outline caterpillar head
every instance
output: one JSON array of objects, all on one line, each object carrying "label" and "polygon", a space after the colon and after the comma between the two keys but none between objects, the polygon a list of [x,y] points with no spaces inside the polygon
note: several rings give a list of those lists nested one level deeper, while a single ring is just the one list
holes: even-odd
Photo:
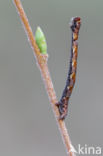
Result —
[{"label": "caterpillar head", "polygon": [[77,31],[75,30],[79,31],[81,23],[81,21],[80,17],[74,17],[71,19],[70,26],[73,32]]}]

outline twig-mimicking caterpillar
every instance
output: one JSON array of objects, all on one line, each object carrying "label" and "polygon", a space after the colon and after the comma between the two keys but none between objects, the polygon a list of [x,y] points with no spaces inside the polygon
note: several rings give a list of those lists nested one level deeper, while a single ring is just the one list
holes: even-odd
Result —
[{"label": "twig-mimicking caterpillar", "polygon": [[71,53],[70,63],[68,75],[65,88],[63,92],[62,96],[60,100],[56,105],[58,106],[60,114],[60,119],[63,119],[61,120],[65,119],[66,115],[67,115],[68,107],[68,102],[70,97],[75,83],[76,75],[77,64],[78,46],[78,41],[77,43],[79,31],[81,23],[81,21],[80,17],[74,17],[76,18],[72,18],[71,21],[70,25],[72,32],[72,38]]}]

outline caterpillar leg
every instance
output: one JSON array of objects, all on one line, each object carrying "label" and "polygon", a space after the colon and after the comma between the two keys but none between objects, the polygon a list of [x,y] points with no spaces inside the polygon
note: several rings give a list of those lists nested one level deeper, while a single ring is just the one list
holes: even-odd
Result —
[{"label": "caterpillar leg", "polygon": [[63,103],[64,102],[58,101],[60,102],[56,103],[57,108],[58,107],[60,114],[59,118],[60,120],[64,120],[67,114],[67,109],[68,105]]}]

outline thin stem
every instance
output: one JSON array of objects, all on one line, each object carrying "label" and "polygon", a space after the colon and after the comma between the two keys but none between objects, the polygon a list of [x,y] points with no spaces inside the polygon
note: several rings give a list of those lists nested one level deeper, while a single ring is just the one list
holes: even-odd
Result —
[{"label": "thin stem", "polygon": [[66,129],[65,122],[63,120],[59,120],[58,116],[60,116],[57,106],[54,104],[57,103],[57,100],[55,92],[51,78],[48,68],[47,61],[47,59],[41,55],[38,47],[35,41],[35,39],[30,26],[28,20],[24,11],[20,0],[14,0],[14,3],[17,9],[20,16],[20,18],[23,24],[29,40],[31,45],[36,59],[36,63],[37,63],[39,68],[41,72],[42,77],[44,81],[45,86],[50,102],[52,106],[53,111],[55,115],[56,120],[59,127],[60,132],[67,151],[67,155],[69,156],[73,156],[75,155],[72,151],[71,147],[71,143],[68,132],[67,131],[67,127]]}]

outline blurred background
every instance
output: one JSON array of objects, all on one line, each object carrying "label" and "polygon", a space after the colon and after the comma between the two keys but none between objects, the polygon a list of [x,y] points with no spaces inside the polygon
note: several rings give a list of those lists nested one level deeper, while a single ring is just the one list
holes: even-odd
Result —
[{"label": "blurred background", "polygon": [[[53,1],[47,0],[21,0],[29,21],[34,33],[36,30],[37,26],[40,26],[45,34],[47,40],[49,57],[48,64],[58,99],[60,98],[65,84],[68,68],[68,64],[70,57],[71,35],[71,31],[69,27],[69,24],[71,17],[80,16],[82,20],[82,25],[80,31],[79,42],[78,65],[76,84],[71,97],[69,105],[69,111],[66,119],[66,123],[73,145],[77,150],[78,144],[90,146],[100,146],[102,149],[103,143],[103,126],[102,122],[103,118],[103,82],[102,84],[103,76],[103,32],[103,0],[90,0],[83,1],[81,0],[51,0]],[[3,156],[56,156],[66,156],[65,148],[62,142],[48,98],[40,75],[40,71],[38,70],[32,50],[28,42],[27,38],[13,2],[10,0],[1,0],[0,3],[0,155]]]}]

